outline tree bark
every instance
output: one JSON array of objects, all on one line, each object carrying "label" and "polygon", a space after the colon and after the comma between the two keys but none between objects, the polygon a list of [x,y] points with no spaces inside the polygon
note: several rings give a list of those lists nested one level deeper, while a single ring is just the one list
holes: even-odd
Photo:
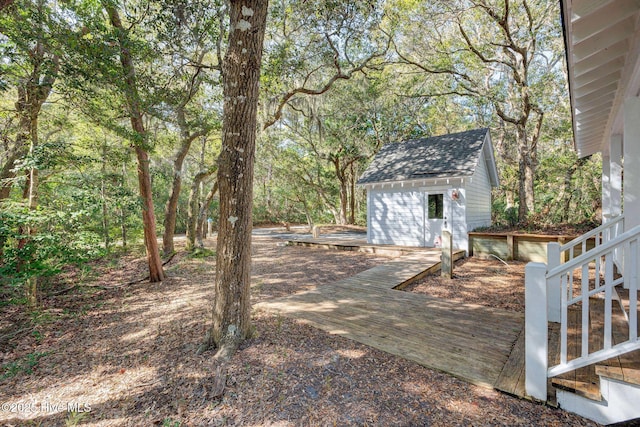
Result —
[{"label": "tree bark", "polygon": [[350,173],[349,177],[350,183],[350,201],[349,205],[350,209],[349,218],[349,224],[353,225],[355,224],[356,200],[356,178],[353,163],[351,163],[350,168]]},{"label": "tree bark", "polygon": [[188,214],[186,232],[186,250],[191,251],[195,249],[195,244],[198,225],[199,215],[201,210],[200,205],[200,189],[203,182],[206,179],[214,173],[215,173],[215,169],[211,169],[211,170],[199,172],[194,178],[190,191],[188,203]]},{"label": "tree bark", "polygon": [[104,3],[111,23],[116,30],[120,51],[120,59],[122,67],[124,80],[124,95],[127,101],[132,129],[140,140],[135,142],[135,151],[138,164],[138,179],[140,195],[142,203],[142,214],[144,234],[144,239],[149,270],[149,279],[151,283],[163,281],[164,273],[156,236],[156,224],[152,193],[148,154],[144,148],[147,136],[144,126],[142,109],[140,103],[136,80],[135,69],[131,54],[128,48],[129,42],[117,10],[108,2]]},{"label": "tree bark", "polygon": [[110,235],[109,231],[110,227],[107,202],[106,197],[106,181],[105,183],[107,166],[106,151],[106,142],[103,144],[102,155],[101,182],[101,190],[100,190],[102,209],[102,223],[104,240],[105,248],[108,251],[110,248]]},{"label": "tree bark", "polygon": [[[15,104],[19,119],[19,127],[15,150],[16,156],[24,155],[28,153],[34,156],[38,143],[38,124],[39,116],[42,106],[50,94],[59,69],[59,57],[55,55],[48,55],[46,46],[38,39],[30,52],[31,72],[18,87],[18,100]],[[36,210],[38,203],[38,187],[39,183],[37,166],[33,165],[27,173],[27,179],[23,193],[23,199],[25,199],[30,210]],[[30,276],[25,285],[27,301],[30,308],[36,308],[38,301],[38,276]],[[6,168],[6,178],[11,178],[16,175],[10,170],[19,157],[15,157],[12,161],[11,155],[3,168],[3,176]],[[27,236],[33,236],[37,231],[29,224],[20,234]],[[2,198],[8,197],[11,189],[11,183],[3,183]],[[18,248],[24,248],[31,237],[23,237],[18,243]],[[31,262],[30,260],[24,259],[19,264]],[[50,61],[52,65],[50,68],[45,64]]]},{"label": "tree bark", "polygon": [[[122,243],[122,247],[126,249],[127,243],[127,234],[126,217],[126,213],[124,205],[121,206],[120,214],[121,236]],[[123,162],[122,169],[122,180],[121,189],[125,190],[127,177],[126,168],[126,163]]]},{"label": "tree bark", "polygon": [[9,153],[5,162],[0,170],[0,202],[3,200],[8,198],[11,192],[12,184],[11,180],[16,177],[13,171],[16,161],[21,158],[26,154],[25,143],[17,141],[13,150]]},{"label": "tree bark", "polygon": [[199,248],[204,248],[204,236],[205,232],[204,228],[206,223],[207,213],[212,202],[214,197],[218,190],[218,182],[216,181],[207,195],[205,199],[200,208],[197,221],[196,236],[196,242]]},{"label": "tree bark", "polygon": [[[177,211],[182,182],[183,164],[185,159],[194,140],[198,137],[206,134],[207,130],[202,130],[192,133],[187,122],[185,110],[187,104],[198,90],[202,81],[198,77],[199,69],[190,81],[190,85],[185,91],[185,97],[176,108],[176,116],[177,122],[180,132],[181,144],[175,154],[173,169],[174,174],[172,186],[170,190],[170,195],[165,208],[163,240],[163,255],[168,256],[174,252],[174,239]],[[198,59],[200,63],[204,55],[204,50]]]},{"label": "tree bark", "polygon": [[267,0],[231,0],[230,5],[230,31],[227,50],[223,63],[224,102],[223,111],[222,150],[219,158],[218,179],[220,202],[219,230],[218,235],[215,292],[211,338],[219,350],[216,357],[227,360],[235,351],[238,345],[250,334],[250,280],[253,182],[260,70],[268,6]]},{"label": "tree bark", "polygon": [[182,133],[182,142],[178,150],[175,155],[173,169],[173,181],[170,191],[170,195],[165,208],[163,240],[163,252],[164,256],[168,256],[174,252],[174,242],[173,238],[175,233],[177,210],[182,182],[183,164],[192,142],[194,138],[190,137],[183,129]]}]

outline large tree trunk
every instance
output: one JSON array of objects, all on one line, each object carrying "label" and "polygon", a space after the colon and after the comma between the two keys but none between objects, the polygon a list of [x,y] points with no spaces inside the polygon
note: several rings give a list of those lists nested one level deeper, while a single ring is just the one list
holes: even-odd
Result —
[{"label": "large tree trunk", "polygon": [[231,0],[230,5],[230,31],[227,51],[223,61],[224,107],[221,153],[219,159],[218,179],[220,199],[219,231],[217,242],[217,254],[213,324],[211,334],[212,341],[219,349],[217,357],[225,359],[234,353],[241,341],[250,334],[250,280],[253,182],[260,70],[268,4],[267,0]]},{"label": "large tree trunk", "polygon": [[538,122],[538,126],[532,136],[530,141],[524,124],[520,124],[516,125],[516,137],[518,141],[518,160],[519,182],[518,190],[520,201],[520,205],[518,209],[518,221],[522,222],[526,222],[530,213],[535,211],[535,196],[533,187],[536,171],[537,156],[536,147],[540,132],[540,127],[542,123],[542,115]]},{"label": "large tree trunk", "polygon": [[139,98],[133,61],[131,54],[128,47],[129,43],[126,32],[121,22],[118,12],[111,3],[105,1],[105,7],[108,13],[111,23],[116,30],[120,49],[120,59],[123,70],[125,87],[124,94],[127,101],[132,128],[142,142],[135,143],[135,151],[138,164],[138,179],[140,195],[142,203],[142,214],[144,235],[150,282],[158,282],[164,280],[164,274],[156,236],[156,224],[152,193],[148,154],[143,147],[147,139]]}]

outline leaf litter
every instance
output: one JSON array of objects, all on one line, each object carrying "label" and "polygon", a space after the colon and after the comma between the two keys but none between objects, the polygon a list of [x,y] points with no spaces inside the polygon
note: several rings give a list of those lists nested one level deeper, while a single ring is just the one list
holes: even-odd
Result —
[{"label": "leaf litter", "polygon": [[[227,367],[227,378],[222,394],[215,390],[217,368],[212,351],[196,354],[209,326],[215,275],[215,257],[189,258],[182,251],[165,267],[168,278],[160,284],[140,283],[108,289],[146,274],[143,256],[95,263],[93,279],[88,280],[69,270],[50,286],[62,289],[81,281],[75,290],[43,300],[42,320],[37,326],[38,334],[19,334],[0,348],[1,366],[39,354],[36,365],[0,380],[0,425],[183,426],[301,426],[538,425],[590,425],[588,421],[567,413],[470,384],[381,351],[271,313],[253,310],[252,317],[256,332],[242,346]],[[388,258],[358,253],[281,246],[274,238],[254,238],[251,299],[253,303],[326,285],[382,263]],[[451,298],[468,298],[469,294],[433,275],[411,289]],[[470,287],[478,271],[495,268],[472,259],[456,266],[456,274]],[[502,274],[492,274],[513,284],[520,279],[519,267]],[[515,290],[502,308],[519,310],[520,298]],[[27,321],[6,305],[0,311],[18,322]],[[504,297],[497,296],[477,303],[495,304]],[[208,239],[207,246],[215,249],[215,241]],[[487,286],[479,279],[475,286]]]}]

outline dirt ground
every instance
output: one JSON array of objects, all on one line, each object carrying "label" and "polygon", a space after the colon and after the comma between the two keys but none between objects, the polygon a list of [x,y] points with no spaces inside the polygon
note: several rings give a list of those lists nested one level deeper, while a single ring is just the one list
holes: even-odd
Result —
[{"label": "dirt ground", "polygon": [[[590,425],[586,420],[563,412],[466,383],[450,376],[286,318],[263,312],[253,312],[255,336],[246,342],[230,363],[223,396],[212,396],[215,367],[211,351],[195,354],[210,323],[215,257],[191,258],[180,253],[165,267],[169,279],[159,284],[140,283],[112,288],[145,275],[144,259],[131,257],[96,262],[91,273],[67,272],[48,291],[68,289],[73,284],[85,285],[45,300],[43,309],[27,319],[10,306],[0,307],[1,316],[16,323],[11,340],[0,343],[0,425],[185,426],[277,426],[354,425],[360,426],[539,425]],[[356,253],[283,246],[280,240],[260,238],[253,241],[252,301],[257,302],[328,284],[379,264],[389,258]],[[455,281],[433,276],[410,288],[414,291],[522,311],[522,265],[470,259],[456,265]]]},{"label": "dirt ground", "polygon": [[471,257],[456,262],[452,279],[442,277],[438,274],[430,276],[424,280],[407,286],[404,291],[422,293],[441,298],[457,301],[501,308],[512,311],[524,313],[524,274],[525,262],[513,261],[504,262],[497,259],[482,259]]}]

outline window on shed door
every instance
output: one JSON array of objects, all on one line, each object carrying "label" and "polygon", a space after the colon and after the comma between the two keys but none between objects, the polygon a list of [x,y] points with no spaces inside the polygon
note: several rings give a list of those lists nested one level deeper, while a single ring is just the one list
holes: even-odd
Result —
[{"label": "window on shed door", "polygon": [[428,194],[428,219],[444,219],[443,198],[443,194]]}]

